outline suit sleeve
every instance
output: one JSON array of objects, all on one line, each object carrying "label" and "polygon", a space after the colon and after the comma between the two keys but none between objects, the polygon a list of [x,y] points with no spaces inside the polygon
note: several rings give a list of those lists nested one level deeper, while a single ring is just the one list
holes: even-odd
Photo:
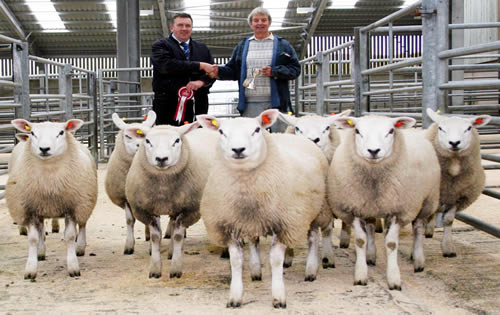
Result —
[{"label": "suit sleeve", "polygon": [[[204,88],[205,88],[209,89],[213,84],[216,80],[209,77],[208,75],[204,74],[201,76],[201,80],[206,83],[205,84]],[[210,64],[214,64],[214,59],[208,47],[204,46],[204,49],[207,51],[205,63],[206,62]]]},{"label": "suit sleeve", "polygon": [[230,59],[227,64],[223,66],[219,66],[219,73],[218,78],[221,80],[239,80],[240,73],[242,49],[243,45],[239,44],[233,51],[232,55]]},{"label": "suit sleeve", "polygon": [[152,50],[151,61],[156,70],[163,74],[182,74],[188,72],[192,72],[199,71],[200,67],[199,62],[197,61],[180,60],[175,57],[171,47],[164,41],[155,41],[152,46]]}]

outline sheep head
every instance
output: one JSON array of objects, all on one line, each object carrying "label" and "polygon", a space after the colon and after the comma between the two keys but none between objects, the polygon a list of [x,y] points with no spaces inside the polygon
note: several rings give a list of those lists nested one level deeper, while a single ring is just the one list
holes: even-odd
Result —
[{"label": "sheep head", "polygon": [[408,117],[402,117],[392,118],[381,116],[366,116],[361,118],[349,117],[340,117],[334,122],[338,127],[354,129],[355,150],[358,155],[370,163],[378,163],[391,156],[393,149],[395,132],[397,129],[410,128],[416,123],[415,119]]},{"label": "sheep head", "polygon": [[[120,118],[117,113],[112,113],[112,119],[115,126],[122,130],[134,128],[140,128],[144,132],[146,132],[153,127],[156,119],[156,113],[153,111],[149,111],[147,117],[145,121],[141,123],[132,123],[128,124],[124,122],[124,119]],[[122,140],[126,151],[129,155],[133,156],[137,151],[143,138],[137,137],[132,137],[125,132],[123,132],[123,136]]]},{"label": "sheep head", "polygon": [[55,156],[61,155],[67,150],[67,139],[65,134],[68,133],[74,134],[84,123],[81,119],[72,119],[62,123],[51,122],[33,123],[23,119],[16,119],[11,121],[15,128],[20,131],[25,133],[29,133],[29,137],[31,144],[31,150],[34,155],[41,159],[48,159]]},{"label": "sheep head", "polygon": [[458,153],[467,150],[471,145],[473,137],[473,129],[487,124],[491,120],[491,116],[485,115],[474,116],[470,118],[466,118],[455,116],[442,116],[428,108],[427,111],[428,116],[438,125],[438,132],[437,136],[440,147],[450,152],[456,152]]}]

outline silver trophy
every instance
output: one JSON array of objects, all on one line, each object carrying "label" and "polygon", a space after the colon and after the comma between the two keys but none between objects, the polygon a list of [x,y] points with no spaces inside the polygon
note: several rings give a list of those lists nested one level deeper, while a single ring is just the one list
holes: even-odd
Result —
[{"label": "silver trophy", "polygon": [[243,82],[243,86],[246,88],[251,89],[255,89],[255,78],[261,74],[261,70],[259,69],[253,69],[252,72],[252,77],[250,78],[248,78]]}]

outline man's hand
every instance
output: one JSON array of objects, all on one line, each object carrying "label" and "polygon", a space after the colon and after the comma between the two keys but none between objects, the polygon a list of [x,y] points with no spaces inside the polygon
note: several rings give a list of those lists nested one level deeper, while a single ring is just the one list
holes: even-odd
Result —
[{"label": "man's hand", "polygon": [[218,75],[218,69],[219,71],[218,65],[215,64],[210,66],[211,67],[209,71],[208,70],[207,75],[211,78],[216,78]]},{"label": "man's hand", "polygon": [[186,87],[188,91],[197,91],[197,90],[205,85],[205,82],[204,82],[200,80],[195,80],[197,81],[190,81],[186,86]]},{"label": "man's hand", "polygon": [[268,77],[272,77],[272,70],[271,66],[265,66],[261,68],[261,74]]}]

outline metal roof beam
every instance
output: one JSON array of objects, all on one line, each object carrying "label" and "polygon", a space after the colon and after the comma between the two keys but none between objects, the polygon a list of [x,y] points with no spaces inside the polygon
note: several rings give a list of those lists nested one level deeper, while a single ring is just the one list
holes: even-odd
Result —
[{"label": "metal roof beam", "polygon": [[168,22],[165,10],[165,0],[158,0],[157,3],[158,1],[159,12],[161,21],[162,31],[164,37],[168,37],[169,35],[169,31]]},{"label": "metal roof beam", "polygon": [[26,36],[23,29],[22,29],[21,25],[16,18],[7,5],[4,1],[5,0],[0,0],[0,13],[5,16],[5,17],[13,29],[16,35],[19,39],[25,40]]},{"label": "metal roof beam", "polygon": [[304,58],[307,50],[307,46],[309,42],[314,34],[322,16],[325,9],[328,3],[328,0],[316,0],[317,5],[309,24],[304,30],[306,35],[301,45],[300,44],[301,50],[299,56],[299,60]]}]

